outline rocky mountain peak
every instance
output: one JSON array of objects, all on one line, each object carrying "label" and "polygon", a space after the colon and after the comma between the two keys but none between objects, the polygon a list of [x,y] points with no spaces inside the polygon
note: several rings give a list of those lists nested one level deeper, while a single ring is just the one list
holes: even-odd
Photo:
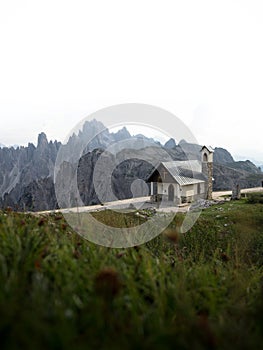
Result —
[{"label": "rocky mountain peak", "polygon": [[126,127],[123,127],[123,128],[119,130],[119,131],[114,134],[114,137],[116,141],[124,140],[127,139],[131,138],[131,136],[129,132]]},{"label": "rocky mountain peak", "polygon": [[98,133],[106,129],[102,122],[95,120],[97,119],[93,119],[90,121],[86,121],[84,122],[82,130],[83,134],[91,134],[95,136]]},{"label": "rocky mountain peak", "polygon": [[164,145],[165,148],[171,149],[175,147],[176,147],[176,143],[174,139],[172,138],[170,138]]},{"label": "rocky mountain peak", "polygon": [[48,144],[48,142],[46,134],[43,132],[38,135],[38,139],[37,148],[42,148],[42,149],[46,147]]},{"label": "rocky mountain peak", "polygon": [[231,154],[225,149],[220,147],[216,147],[215,149],[214,156],[214,162],[217,163],[225,164],[228,163],[233,163],[234,161],[234,160]]}]

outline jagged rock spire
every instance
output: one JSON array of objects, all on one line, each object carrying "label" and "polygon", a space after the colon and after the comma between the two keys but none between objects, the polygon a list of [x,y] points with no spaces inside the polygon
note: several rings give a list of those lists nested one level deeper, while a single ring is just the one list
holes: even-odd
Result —
[{"label": "jagged rock spire", "polygon": [[38,137],[38,142],[37,147],[39,148],[43,148],[47,146],[48,144],[48,142],[46,134],[43,132],[39,134]]}]

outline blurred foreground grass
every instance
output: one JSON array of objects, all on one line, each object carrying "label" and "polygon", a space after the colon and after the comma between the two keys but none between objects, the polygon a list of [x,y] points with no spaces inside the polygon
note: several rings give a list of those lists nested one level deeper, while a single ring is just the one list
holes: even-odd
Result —
[{"label": "blurred foreground grass", "polygon": [[[250,204],[242,200],[212,207],[204,211],[194,227],[184,235],[178,234],[178,226],[183,216],[177,215],[164,234],[142,246],[128,249],[111,249],[94,245],[72,232],[60,214],[38,217],[34,215],[9,212],[0,212],[0,349],[261,349],[263,342],[263,204]],[[97,216],[106,223],[110,220],[113,226],[117,226],[121,216],[107,212]],[[132,225],[133,216],[129,214],[127,221]],[[134,222],[138,224],[138,218],[134,216]]]}]

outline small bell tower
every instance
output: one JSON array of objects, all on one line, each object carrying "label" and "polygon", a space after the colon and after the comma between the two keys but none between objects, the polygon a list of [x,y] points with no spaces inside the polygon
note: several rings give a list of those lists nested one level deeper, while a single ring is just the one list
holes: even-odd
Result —
[{"label": "small bell tower", "polygon": [[212,198],[213,184],[213,155],[214,151],[212,147],[208,146],[203,146],[201,150],[201,151],[202,171],[205,176],[206,174],[207,178],[207,186],[206,191],[207,195],[207,199],[211,200]]}]

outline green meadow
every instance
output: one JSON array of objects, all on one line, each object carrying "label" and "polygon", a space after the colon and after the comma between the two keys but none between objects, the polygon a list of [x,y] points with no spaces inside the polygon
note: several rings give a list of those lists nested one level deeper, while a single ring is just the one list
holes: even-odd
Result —
[{"label": "green meadow", "polygon": [[[189,349],[261,349],[263,342],[263,206],[260,198],[256,197],[219,204],[204,210],[194,227],[188,233],[180,234],[179,228],[184,216],[178,214],[162,235],[144,245],[127,249],[111,249],[95,245],[83,239],[71,230],[60,213],[43,216],[18,213],[7,210],[0,213],[0,349],[7,349]],[[94,215],[103,222],[117,227],[124,224],[138,225],[138,217],[133,214],[123,214],[106,211]]]}]

